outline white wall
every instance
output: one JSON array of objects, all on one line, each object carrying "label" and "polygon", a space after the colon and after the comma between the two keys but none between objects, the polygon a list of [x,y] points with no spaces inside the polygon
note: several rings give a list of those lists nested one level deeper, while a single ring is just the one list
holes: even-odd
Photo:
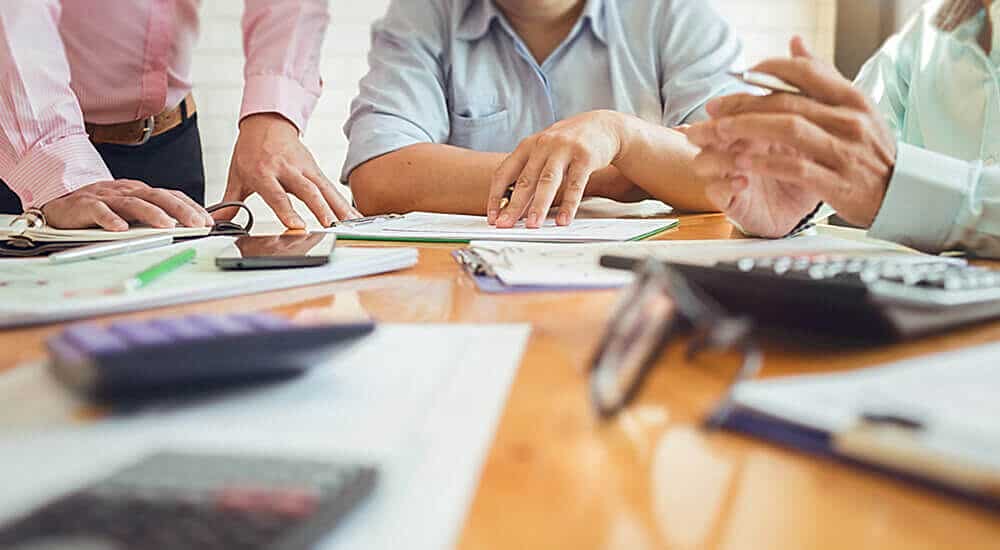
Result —
[{"label": "white wall", "polygon": [[[235,139],[237,118],[241,100],[242,66],[240,23],[243,0],[204,0],[202,38],[196,53],[194,74],[208,181],[207,199],[211,202],[220,198],[225,185],[229,159]],[[389,0],[342,1],[331,0],[333,17],[324,52],[322,72],[326,83],[326,89],[304,139],[330,178],[336,181],[346,152],[346,141],[341,130],[359,79],[365,73],[370,23],[384,12]],[[744,38],[749,62],[787,53],[787,42],[793,34],[800,34],[825,58],[832,60],[836,9],[836,0],[714,0],[720,12],[730,19]]]}]

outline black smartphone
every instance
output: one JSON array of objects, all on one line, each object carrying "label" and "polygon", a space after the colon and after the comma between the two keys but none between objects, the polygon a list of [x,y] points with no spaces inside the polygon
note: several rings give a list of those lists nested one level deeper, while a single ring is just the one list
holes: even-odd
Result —
[{"label": "black smartphone", "polygon": [[224,270],[241,270],[274,269],[321,266],[329,263],[336,241],[336,235],[327,233],[311,232],[299,234],[287,234],[275,236],[245,236],[238,239],[215,259],[217,267]]}]

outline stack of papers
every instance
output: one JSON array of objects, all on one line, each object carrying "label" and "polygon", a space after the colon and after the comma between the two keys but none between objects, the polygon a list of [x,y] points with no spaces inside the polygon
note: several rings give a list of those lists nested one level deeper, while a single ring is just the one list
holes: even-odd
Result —
[{"label": "stack of papers", "polygon": [[[327,266],[309,268],[251,271],[220,271],[215,265],[215,257],[235,240],[230,237],[209,237],[187,243],[131,254],[72,264],[52,264],[46,259],[16,259],[0,260],[0,328],[53,322],[209,300],[324,283],[405,269],[417,264],[418,252],[414,249],[368,249],[337,247]],[[186,248],[195,248],[198,254],[195,261],[140,291],[128,293],[106,294],[101,291]]]},{"label": "stack of papers", "polygon": [[443,242],[464,243],[474,240],[501,239],[506,241],[525,242],[574,243],[633,241],[645,239],[677,226],[680,221],[672,219],[577,219],[569,226],[560,227],[550,218],[540,229],[526,229],[523,222],[510,229],[499,229],[488,224],[486,217],[415,212],[411,214],[375,217],[365,222],[346,222],[325,231],[335,233],[342,239],[414,242]]}]

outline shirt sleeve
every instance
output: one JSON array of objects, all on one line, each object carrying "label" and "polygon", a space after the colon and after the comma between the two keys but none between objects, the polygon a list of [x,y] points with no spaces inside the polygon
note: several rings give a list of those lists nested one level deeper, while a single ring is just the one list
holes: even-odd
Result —
[{"label": "shirt sleeve", "polygon": [[417,143],[446,143],[450,133],[450,127],[446,91],[446,76],[442,61],[448,33],[447,19],[439,3],[408,0],[393,0],[385,17],[374,24],[372,31],[372,45],[369,55],[369,73],[361,80],[359,96],[352,102],[350,116],[344,129],[349,142],[347,157],[340,180],[346,184],[355,168],[372,159]]},{"label": "shirt sleeve", "polygon": [[655,19],[661,26],[658,32],[660,40],[659,56],[662,76],[661,93],[663,104],[663,123],[670,127],[708,120],[705,104],[713,98],[739,92],[760,93],[756,89],[744,85],[727,73],[735,67],[743,65],[742,44],[730,26],[714,9],[711,2],[701,1],[668,2],[667,13]]},{"label": "shirt sleeve", "polygon": [[61,7],[60,0],[3,0],[0,4],[0,177],[19,197],[25,209],[42,206],[52,200],[92,183],[113,179],[110,172],[88,138],[78,100],[70,86],[70,70],[58,29]]},{"label": "shirt sleeve", "polygon": [[322,81],[319,68],[323,42],[330,17],[328,0],[246,0],[243,21],[244,49],[246,57],[244,94],[240,118],[260,113],[277,113],[291,121],[301,132],[305,131],[307,122],[315,108],[322,91]]},{"label": "shirt sleeve", "polygon": [[[880,211],[869,232],[874,237],[893,241],[928,252],[936,253],[952,250],[964,250],[982,257],[1000,258],[1000,167],[985,167],[981,161],[968,162],[907,144],[900,144],[894,173]],[[935,208],[925,208],[932,203]]]}]

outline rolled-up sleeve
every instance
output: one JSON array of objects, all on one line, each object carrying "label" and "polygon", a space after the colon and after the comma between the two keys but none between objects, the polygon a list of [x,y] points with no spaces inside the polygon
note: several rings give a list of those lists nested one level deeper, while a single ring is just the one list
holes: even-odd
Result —
[{"label": "rolled-up sleeve", "polygon": [[69,84],[71,73],[58,27],[61,14],[61,3],[56,0],[3,0],[0,4],[0,177],[20,198],[23,208],[41,207],[50,201],[90,184],[112,179],[111,173],[87,136],[79,103]]},{"label": "rolled-up sleeve", "polygon": [[244,95],[240,118],[260,113],[277,113],[288,119],[303,133],[321,94],[322,82],[319,69],[322,46],[329,19],[328,0],[246,0],[243,21],[244,47],[246,58]]},{"label": "rolled-up sleeve", "polygon": [[341,176],[341,181],[347,183],[352,172],[359,166],[372,159],[417,143],[445,143],[451,133],[446,95],[446,77],[442,62],[448,32],[443,12],[437,2],[415,2],[411,0],[393,0],[385,17],[377,22],[372,28],[372,45],[369,57],[369,73],[361,80],[359,96],[352,103],[350,116],[344,128],[349,144],[346,161]]},{"label": "rolled-up sleeve", "polygon": [[713,98],[739,92],[758,93],[756,89],[744,85],[727,73],[735,67],[742,68],[742,44],[730,26],[714,9],[711,2],[699,1],[669,2],[668,13],[656,19],[658,24],[663,26],[659,32],[662,77],[663,123],[668,126],[674,126],[708,120],[705,104]]},{"label": "rolled-up sleeve", "polygon": [[982,161],[968,162],[907,144],[900,144],[895,170],[879,213],[869,232],[874,237],[897,242],[923,251],[935,253],[951,250],[964,250],[982,257],[1000,258],[1000,168],[984,167]]}]

